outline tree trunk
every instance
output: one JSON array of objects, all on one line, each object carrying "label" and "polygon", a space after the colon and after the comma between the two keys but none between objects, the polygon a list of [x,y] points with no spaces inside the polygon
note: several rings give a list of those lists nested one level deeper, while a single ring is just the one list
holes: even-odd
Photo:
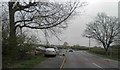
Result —
[{"label": "tree trunk", "polygon": [[108,55],[108,52],[107,54],[108,50],[108,49],[106,45],[104,43],[103,46],[105,50],[105,55]]},{"label": "tree trunk", "polygon": [[108,57],[109,53],[108,50],[108,45],[105,49],[105,53]]},{"label": "tree trunk", "polygon": [[12,57],[13,59],[13,56],[16,56],[16,51],[15,53],[17,46],[16,33],[15,25],[14,20],[15,20],[14,17],[14,13],[15,15],[14,9],[12,9],[14,2],[9,2],[9,20],[10,26],[9,24],[10,29],[9,38],[9,51],[8,49],[9,53],[9,57]]},{"label": "tree trunk", "polygon": [[108,51],[109,46],[110,48],[110,44],[113,42],[109,42],[108,44],[103,43],[103,44],[105,51],[106,56],[108,56],[110,53]]}]

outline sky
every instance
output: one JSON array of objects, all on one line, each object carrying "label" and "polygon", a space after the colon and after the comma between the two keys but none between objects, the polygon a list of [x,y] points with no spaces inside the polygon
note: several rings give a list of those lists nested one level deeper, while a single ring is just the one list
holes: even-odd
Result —
[{"label": "sky", "polygon": [[[69,27],[63,32],[64,33],[60,35],[60,39],[61,37],[62,41],[57,41],[56,39],[52,38],[50,40],[51,43],[56,44],[64,44],[62,43],[67,42],[70,44],[68,45],[73,45],[78,44],[82,46],[88,46],[89,41],[88,38],[82,37],[82,35],[86,27],[86,23],[87,24],[92,21],[93,21],[98,12],[101,13],[99,12],[104,12],[108,15],[118,17],[118,1],[120,0],[84,0],[86,1],[88,5],[79,10],[79,11],[83,13],[80,15],[74,16],[69,22]],[[94,46],[99,46],[99,45],[98,42],[97,44],[95,40],[91,39],[91,47]]]},{"label": "sky", "polygon": [[[69,45],[74,45],[78,44],[82,46],[88,46],[89,40],[88,42],[88,38],[82,37],[82,35],[86,27],[86,23],[87,24],[92,21],[93,21],[98,12],[101,13],[99,12],[104,12],[109,15],[111,16],[115,16],[118,17],[118,1],[120,1],[120,0],[77,0],[79,1],[83,1],[87,2],[88,6],[87,4],[86,6],[82,8],[77,10],[79,12],[81,12],[81,14],[75,16],[69,21],[68,21],[69,23],[68,28],[62,32],[63,33],[59,35],[59,36],[61,40],[62,41],[60,41],[54,37],[52,37],[48,38],[48,39],[50,43],[50,44],[61,45],[65,42],[68,42]],[[44,44],[46,41],[44,37],[41,37],[44,35],[38,31],[36,32],[29,31],[29,32],[37,35],[39,39],[40,38],[41,39]],[[94,46],[99,46],[96,42],[95,40],[91,39],[91,47]],[[58,1],[59,3],[59,1],[63,2],[68,0],[55,0],[53,1]],[[77,1],[75,0],[70,0],[73,1]],[[5,0],[7,1],[9,0]]]}]

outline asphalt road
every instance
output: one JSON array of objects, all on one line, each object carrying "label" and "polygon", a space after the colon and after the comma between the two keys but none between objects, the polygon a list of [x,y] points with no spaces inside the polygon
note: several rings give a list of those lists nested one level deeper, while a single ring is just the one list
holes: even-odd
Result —
[{"label": "asphalt road", "polygon": [[116,61],[105,58],[95,55],[89,53],[85,51],[76,51],[72,52],[67,52],[66,55],[66,60],[65,60],[63,68],[98,68],[104,70],[104,68],[118,68],[118,62]]},{"label": "asphalt road", "polygon": [[[65,69],[66,70],[66,68],[97,68],[101,70],[106,70],[105,68],[112,68],[110,69],[107,70],[115,70],[115,69],[111,69],[114,68],[118,68],[118,62],[117,61],[105,58],[92,54],[89,53],[85,51],[81,51],[67,52],[64,51],[65,55],[66,56],[61,56],[59,55],[55,57],[50,57],[46,60],[34,67],[35,68],[56,68]],[[119,69],[116,69],[117,70]]]}]

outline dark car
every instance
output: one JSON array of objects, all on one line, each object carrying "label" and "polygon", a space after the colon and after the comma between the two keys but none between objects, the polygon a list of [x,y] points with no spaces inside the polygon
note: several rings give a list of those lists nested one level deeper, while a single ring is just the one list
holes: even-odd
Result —
[{"label": "dark car", "polygon": [[35,51],[35,55],[43,55],[45,51],[45,48],[43,47],[36,47]]},{"label": "dark car", "polygon": [[71,50],[70,48],[69,52],[73,52],[72,48]]}]

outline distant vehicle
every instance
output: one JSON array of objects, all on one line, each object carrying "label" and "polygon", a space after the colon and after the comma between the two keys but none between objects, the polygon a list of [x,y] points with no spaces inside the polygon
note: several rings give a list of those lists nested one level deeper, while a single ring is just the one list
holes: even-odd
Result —
[{"label": "distant vehicle", "polygon": [[73,52],[72,48],[71,50],[70,48],[69,52]]},{"label": "distant vehicle", "polygon": [[47,56],[56,56],[57,54],[54,48],[46,48],[45,51],[44,55]]},{"label": "distant vehicle", "polygon": [[62,49],[59,49],[59,55],[61,56],[65,56],[66,50]]},{"label": "distant vehicle", "polygon": [[54,47],[55,50],[57,55],[59,54],[59,51],[57,47]]}]

